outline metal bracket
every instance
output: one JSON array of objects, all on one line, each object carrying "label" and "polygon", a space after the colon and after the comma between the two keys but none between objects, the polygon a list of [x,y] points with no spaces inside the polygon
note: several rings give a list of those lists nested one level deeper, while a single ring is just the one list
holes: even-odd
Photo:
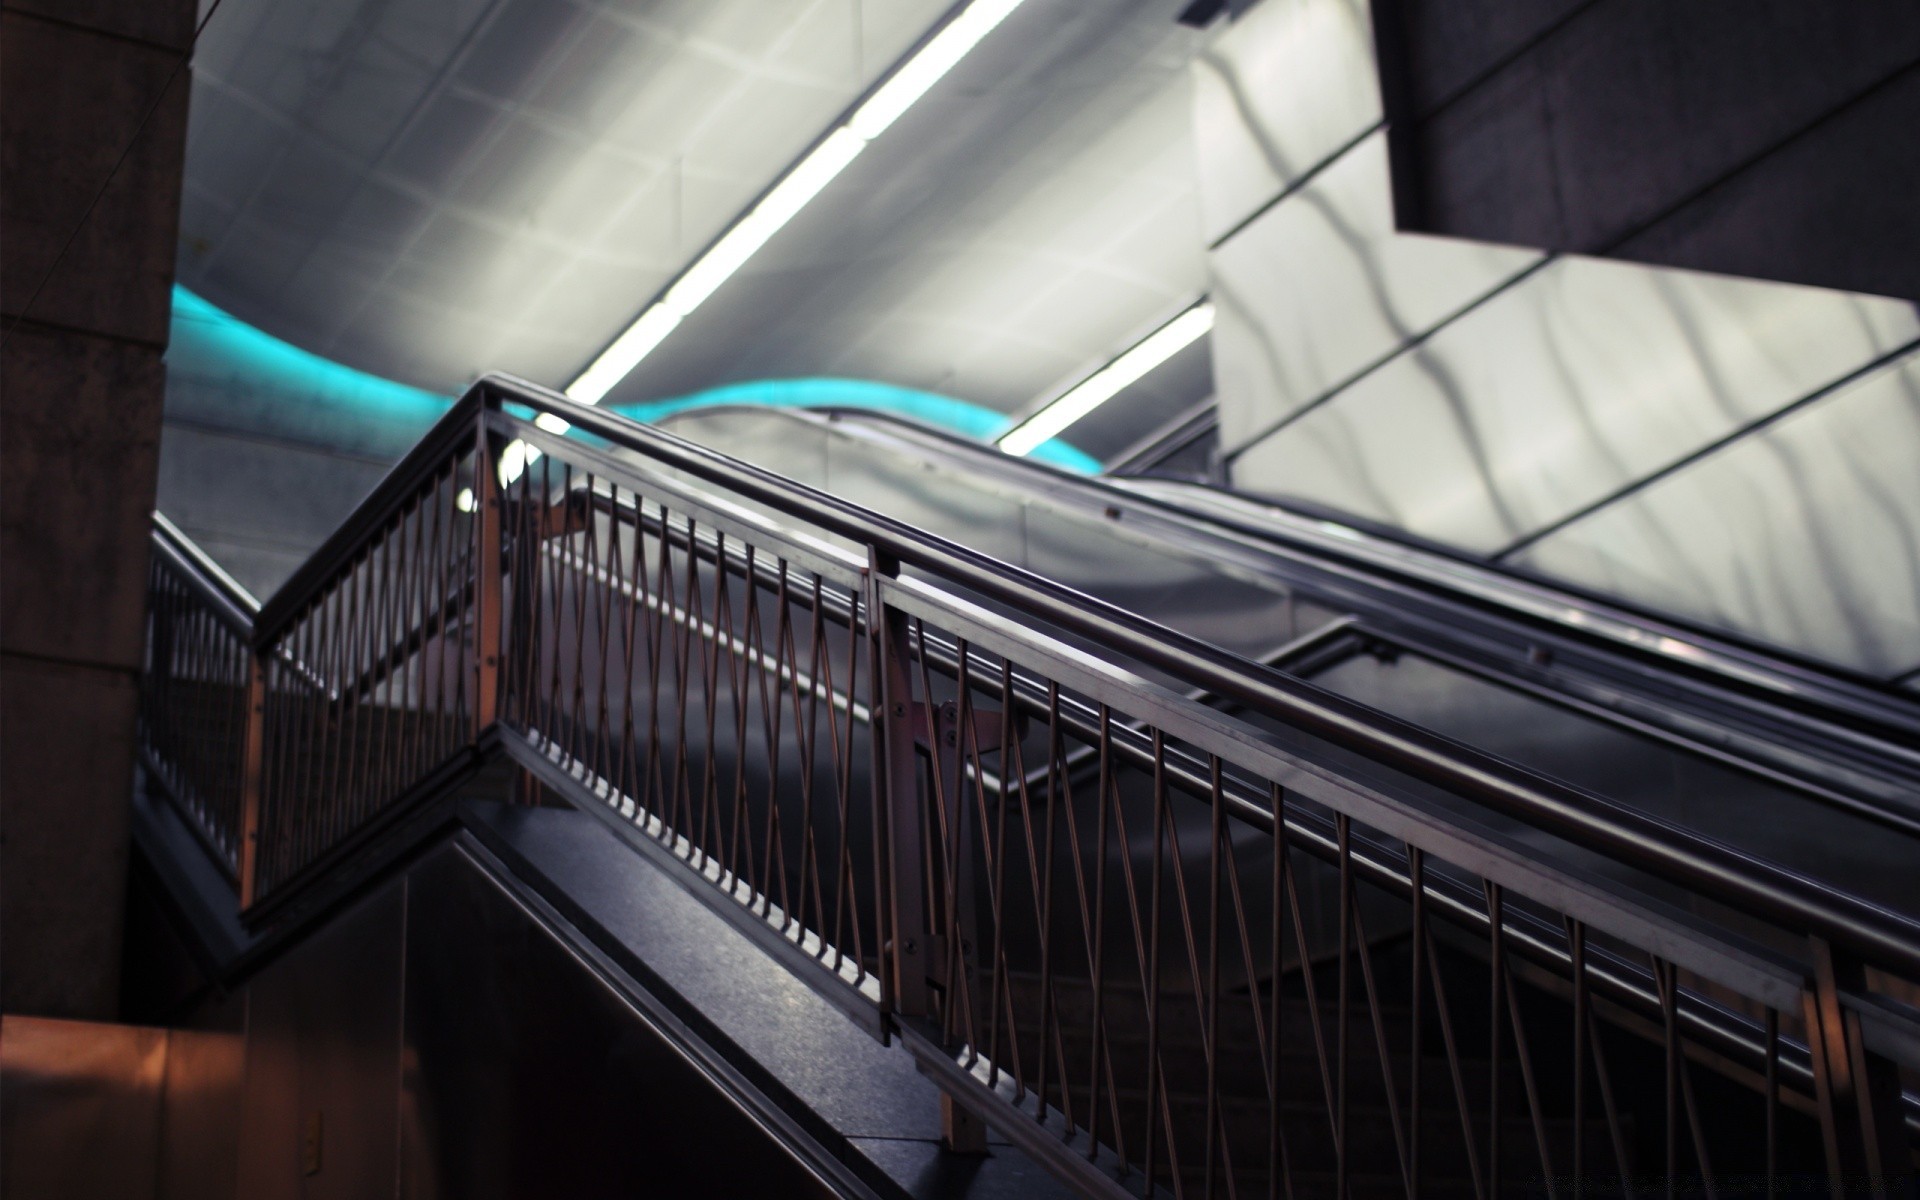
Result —
[{"label": "metal bracket", "polygon": [[[960,741],[960,726],[957,704],[950,699],[936,707],[924,702],[913,703],[906,714],[916,745],[931,750],[937,744],[943,747],[964,749],[977,744],[982,753],[1002,750],[1003,713],[997,710],[970,709],[972,729],[971,737],[963,748]],[[1016,718],[1015,737],[1020,735],[1019,725],[1022,719]]]}]

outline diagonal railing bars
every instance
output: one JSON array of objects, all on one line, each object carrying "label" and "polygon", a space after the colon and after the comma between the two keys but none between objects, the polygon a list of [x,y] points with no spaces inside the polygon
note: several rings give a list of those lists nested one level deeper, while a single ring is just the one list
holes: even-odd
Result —
[{"label": "diagonal railing bars", "polygon": [[[171,528],[157,530],[141,730],[144,761],[233,876],[250,920],[260,921],[492,748],[690,883],[742,929],[879,1035],[899,1038],[947,1091],[955,1143],[986,1120],[1088,1191],[1183,1195],[1560,1194],[1819,1183],[1897,1195],[1914,1169],[1920,926],[1839,889],[1751,858],[1623,805],[1540,777],[832,496],[508,378],[474,387],[290,581],[258,612]],[[563,437],[532,422],[547,413],[571,424]]]}]

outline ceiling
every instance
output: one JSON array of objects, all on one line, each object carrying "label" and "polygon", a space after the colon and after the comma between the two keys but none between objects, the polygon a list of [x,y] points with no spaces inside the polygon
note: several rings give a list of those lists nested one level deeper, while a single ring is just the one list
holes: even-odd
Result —
[{"label": "ceiling", "polygon": [[[445,393],[492,369],[563,386],[693,257],[946,14],[947,0],[637,0],[223,0],[197,49],[178,277],[185,286],[280,338],[354,367]],[[1100,363],[1205,289],[1206,267],[1194,192],[1187,68],[1200,35],[1173,21],[1185,0],[1028,0],[608,397],[609,404],[648,400],[748,378],[836,374],[938,391],[1004,411],[1015,411]],[[1169,410],[1207,394],[1205,354],[1159,383]]]}]

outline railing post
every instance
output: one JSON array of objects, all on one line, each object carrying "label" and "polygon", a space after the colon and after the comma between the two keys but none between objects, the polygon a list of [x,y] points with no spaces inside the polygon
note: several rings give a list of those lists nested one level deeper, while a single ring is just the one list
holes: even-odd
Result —
[{"label": "railing post", "polygon": [[867,604],[868,620],[879,679],[875,815],[881,824],[883,933],[886,978],[896,1014],[917,1018],[929,1014],[926,962],[930,953],[925,897],[923,807],[919,784],[913,721],[914,703],[907,615],[886,605],[881,582],[897,576],[898,562],[870,550]]},{"label": "railing post", "polygon": [[476,420],[474,497],[476,552],[474,635],[475,677],[472,735],[476,739],[495,722],[499,713],[504,591],[502,568],[502,502],[497,463],[487,421],[493,404],[481,403]]},{"label": "railing post", "polygon": [[1872,1196],[1883,1197],[1898,1193],[1891,1190],[1910,1173],[1909,1156],[1902,1130],[1900,1086],[1897,1067],[1867,1049],[1859,1016],[1842,1004],[1842,993],[1865,994],[1865,972],[1858,963],[1820,939],[1813,939],[1814,989],[1806,995],[1808,1039],[1833,1195],[1857,1194],[1859,1182],[1867,1181]]},{"label": "railing post", "polygon": [[265,652],[255,647],[249,654],[249,678],[242,769],[242,805],[239,849],[239,906],[243,910],[251,906],[257,897],[262,808],[263,804],[267,678]]},{"label": "railing post", "polygon": [[[912,1018],[930,1015],[929,970],[935,956],[927,913],[925,841],[925,799],[920,788],[917,758],[917,705],[913,691],[908,617],[884,602],[882,580],[897,578],[898,562],[869,550],[867,605],[881,687],[876,743],[881,758],[876,773],[876,817],[885,822],[879,837],[885,853],[882,896],[887,912],[885,957],[894,1015]],[[980,1156],[987,1152],[986,1129],[980,1118],[943,1088],[940,1099],[941,1140],[949,1152]],[[958,765],[958,737],[946,758]],[[926,732],[941,736],[932,723]]]}]

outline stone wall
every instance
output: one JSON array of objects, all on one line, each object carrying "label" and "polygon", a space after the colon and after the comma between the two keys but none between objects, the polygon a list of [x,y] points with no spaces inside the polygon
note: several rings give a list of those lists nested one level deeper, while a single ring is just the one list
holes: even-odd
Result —
[{"label": "stone wall", "polygon": [[186,62],[195,16],[192,0],[5,0],[0,11],[0,441],[0,939],[5,956],[0,1003],[10,1013],[111,1018],[117,1007],[136,687],[141,651],[149,515],[154,497],[189,84]]}]

